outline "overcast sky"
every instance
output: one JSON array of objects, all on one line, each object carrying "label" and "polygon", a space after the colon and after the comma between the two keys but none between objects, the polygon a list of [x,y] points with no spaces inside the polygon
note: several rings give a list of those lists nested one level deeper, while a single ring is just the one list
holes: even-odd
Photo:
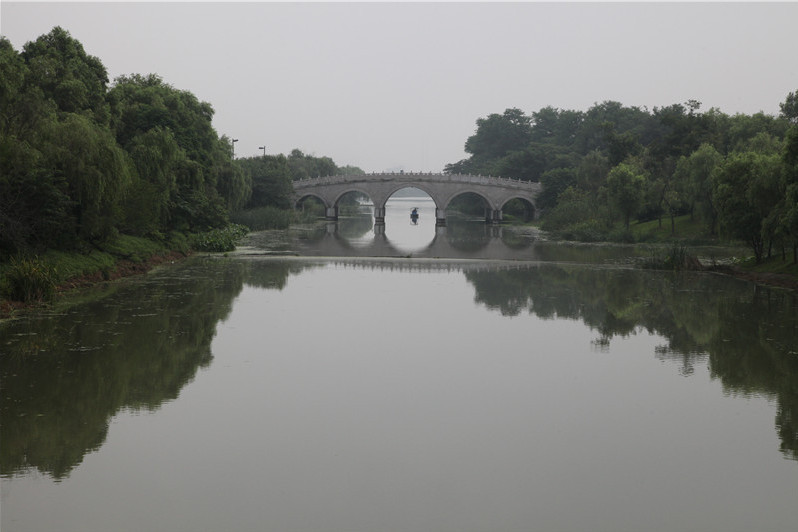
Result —
[{"label": "overcast sky", "polygon": [[606,99],[651,109],[692,99],[730,114],[763,112],[776,115],[787,94],[798,89],[798,3],[753,4],[551,3],[67,3],[7,2],[0,3],[0,29],[17,50],[59,24],[105,65],[111,79],[127,73],[156,73],[175,88],[189,90],[215,108],[214,125],[218,133],[237,139],[236,156],[257,156],[265,143],[267,153],[287,153],[294,148],[367,170],[440,171],[444,165],[464,158],[463,144],[475,129],[475,119],[516,106],[528,114],[546,106],[582,110]]}]

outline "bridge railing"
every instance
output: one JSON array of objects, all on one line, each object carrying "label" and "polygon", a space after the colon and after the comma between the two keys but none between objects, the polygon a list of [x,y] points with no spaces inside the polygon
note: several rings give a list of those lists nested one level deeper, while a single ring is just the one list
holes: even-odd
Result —
[{"label": "bridge railing", "polygon": [[473,175],[469,174],[452,174],[413,172],[386,172],[380,173],[333,175],[297,180],[293,182],[294,188],[308,188],[323,185],[328,185],[379,180],[424,181],[453,182],[475,184],[489,184],[493,183],[531,189],[540,187],[540,183],[527,181],[509,177]]}]

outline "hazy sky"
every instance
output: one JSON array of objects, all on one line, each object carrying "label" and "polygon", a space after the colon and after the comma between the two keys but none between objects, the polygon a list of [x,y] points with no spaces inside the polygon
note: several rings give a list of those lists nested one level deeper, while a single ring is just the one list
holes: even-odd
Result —
[{"label": "hazy sky", "polygon": [[293,148],[372,171],[395,170],[435,171],[466,156],[462,146],[475,129],[475,119],[516,106],[528,114],[545,106],[585,110],[598,101],[613,100],[650,109],[695,99],[729,114],[764,112],[775,115],[787,94],[798,89],[798,3],[606,3],[70,3],[0,2],[0,29],[17,50],[59,24],[105,65],[111,79],[123,74],[156,73],[175,88],[189,90],[214,107],[216,132],[238,139],[237,156],[257,156],[265,143],[267,153],[287,153]]}]

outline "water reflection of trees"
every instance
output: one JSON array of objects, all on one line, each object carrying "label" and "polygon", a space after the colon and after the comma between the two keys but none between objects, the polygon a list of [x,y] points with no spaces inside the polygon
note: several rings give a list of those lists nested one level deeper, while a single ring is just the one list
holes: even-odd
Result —
[{"label": "water reflection of trees", "polygon": [[550,265],[543,265],[524,269],[484,272],[467,270],[466,277],[476,288],[476,301],[511,317],[527,311],[545,319],[557,317],[580,320],[600,334],[595,345],[606,346],[614,336],[626,336],[642,329],[664,337],[668,345],[657,347],[656,356],[678,362],[682,375],[690,375],[696,361],[707,359],[712,377],[719,379],[728,393],[765,395],[777,399],[776,427],[782,442],[781,451],[789,458],[798,459],[798,319],[798,298],[795,293],[753,286],[719,276],[660,274],[635,270],[586,268]]},{"label": "water reflection of trees", "polygon": [[2,430],[0,434],[0,475],[9,476],[34,468],[57,479],[65,478],[80,463],[86,453],[98,449],[106,439],[110,419],[121,410],[154,410],[177,397],[183,387],[193,379],[198,369],[209,365],[212,359],[210,347],[217,323],[228,316],[234,299],[245,285],[281,291],[290,275],[310,266],[306,263],[279,261],[202,260],[198,259],[156,275],[114,287],[114,292],[68,309],[59,315],[22,320],[3,326],[0,362]]},{"label": "water reflection of trees", "polygon": [[3,328],[3,352],[0,361],[2,428],[0,452],[0,472],[4,477],[33,467],[58,479],[66,477],[87,452],[98,449],[105,441],[110,418],[121,410],[153,410],[174,399],[200,368],[208,365],[212,358],[210,347],[216,324],[228,315],[233,299],[242,288],[244,268],[211,262],[200,269],[189,267],[176,269],[167,277],[150,278],[124,286],[110,296],[66,310],[62,315],[22,321]]}]

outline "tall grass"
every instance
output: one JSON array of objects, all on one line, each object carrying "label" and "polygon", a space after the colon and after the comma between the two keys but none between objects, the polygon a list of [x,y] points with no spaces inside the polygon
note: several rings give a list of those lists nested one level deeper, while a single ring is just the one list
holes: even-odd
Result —
[{"label": "tall grass", "polygon": [[689,254],[686,247],[681,245],[674,245],[663,253],[657,253],[644,261],[641,265],[644,269],[672,270],[676,271],[689,270],[700,270],[703,268],[699,260],[695,257]]},{"label": "tall grass", "polygon": [[5,296],[11,300],[27,302],[38,301],[51,301],[56,291],[57,279],[56,271],[37,257],[22,257],[18,256],[12,258],[3,270],[2,291]]}]

